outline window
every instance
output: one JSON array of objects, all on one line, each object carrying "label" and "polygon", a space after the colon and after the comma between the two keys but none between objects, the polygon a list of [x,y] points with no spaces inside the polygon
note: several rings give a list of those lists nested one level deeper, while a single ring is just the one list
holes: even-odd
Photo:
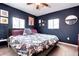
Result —
[{"label": "window", "polygon": [[13,18],[13,28],[25,28],[25,20],[23,19],[18,18],[14,17]]},{"label": "window", "polygon": [[57,18],[58,19],[54,19],[48,20],[48,29],[59,29],[59,19]]}]

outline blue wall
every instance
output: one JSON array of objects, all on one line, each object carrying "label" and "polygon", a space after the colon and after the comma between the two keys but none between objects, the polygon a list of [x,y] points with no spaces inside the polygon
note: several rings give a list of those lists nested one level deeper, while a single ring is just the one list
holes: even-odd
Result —
[{"label": "blue wall", "polygon": [[21,18],[26,20],[25,21],[26,27],[25,25],[26,28],[31,26],[28,26],[28,18],[29,16],[36,17],[32,15],[19,10],[11,7],[4,4],[0,3],[0,9],[6,10],[9,11],[9,24],[5,25],[6,24],[0,24],[0,38],[5,38],[10,34],[8,33],[11,28],[12,30],[12,18],[15,17]]},{"label": "blue wall", "polygon": [[[76,15],[78,18],[79,19],[79,6],[78,6],[76,7],[75,7],[63,10],[52,13],[41,16],[37,17],[36,22],[36,26],[35,27],[37,28],[38,32],[48,34],[52,34],[57,35],[60,40],[61,41],[73,44],[77,44],[78,40],[79,26],[79,20],[78,20],[76,24],[72,25],[71,26],[66,24],[65,22],[65,18],[69,15]],[[59,18],[60,19],[60,23],[59,24],[60,28],[55,30],[56,29],[48,29],[47,25],[47,21],[51,19],[55,19],[53,18]],[[40,27],[38,23],[38,20],[41,19],[45,21],[46,22],[44,27],[42,26]],[[67,37],[70,37],[70,40],[67,40]]]}]

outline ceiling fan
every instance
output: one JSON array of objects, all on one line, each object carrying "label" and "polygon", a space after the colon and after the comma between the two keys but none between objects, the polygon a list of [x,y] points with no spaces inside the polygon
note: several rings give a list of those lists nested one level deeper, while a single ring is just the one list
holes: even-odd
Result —
[{"label": "ceiling fan", "polygon": [[49,7],[50,6],[46,3],[27,3],[27,5],[35,5],[36,9],[40,9],[45,7]]}]

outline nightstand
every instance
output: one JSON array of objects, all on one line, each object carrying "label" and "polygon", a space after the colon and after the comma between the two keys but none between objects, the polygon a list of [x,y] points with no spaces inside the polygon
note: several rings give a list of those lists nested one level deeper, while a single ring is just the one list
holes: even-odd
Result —
[{"label": "nightstand", "polygon": [[0,39],[0,43],[1,42],[7,41],[7,39]]},{"label": "nightstand", "polygon": [[[6,42],[7,44],[7,39],[0,39],[0,43]],[[2,45],[2,44],[1,43],[1,45]]]}]

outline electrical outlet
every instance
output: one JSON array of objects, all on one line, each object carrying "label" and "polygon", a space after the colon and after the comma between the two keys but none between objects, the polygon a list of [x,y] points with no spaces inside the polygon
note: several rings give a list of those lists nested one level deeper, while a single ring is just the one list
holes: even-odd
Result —
[{"label": "electrical outlet", "polygon": [[67,37],[67,40],[70,40],[70,37]]}]

